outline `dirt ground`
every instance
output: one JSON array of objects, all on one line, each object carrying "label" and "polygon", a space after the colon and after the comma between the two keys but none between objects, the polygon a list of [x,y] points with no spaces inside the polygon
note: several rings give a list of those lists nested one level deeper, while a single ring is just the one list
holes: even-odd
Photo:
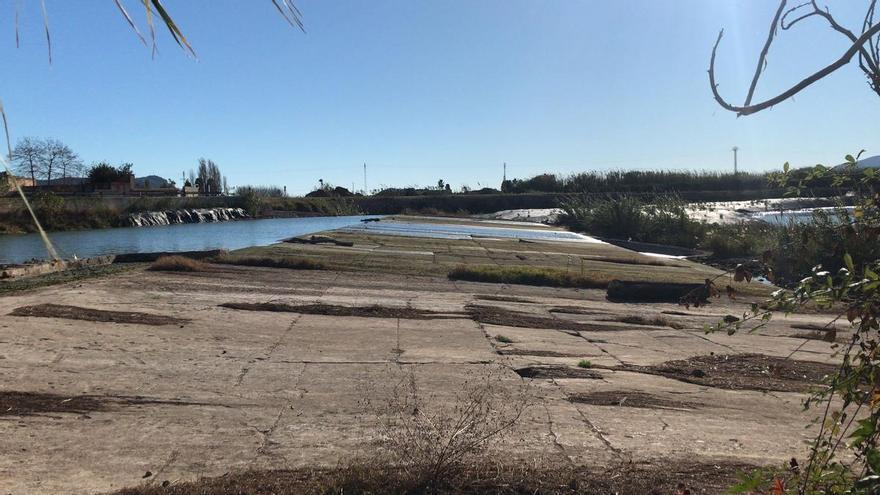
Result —
[{"label": "dirt ground", "polygon": [[[469,378],[490,372],[502,374],[497,387],[526,388],[530,403],[522,418],[496,448],[505,459],[551,459],[611,482],[624,475],[648,487],[659,471],[673,488],[677,477],[706,477],[706,466],[776,465],[803,454],[812,430],[803,428],[814,413],[801,411],[804,386],[819,380],[834,362],[829,342],[791,337],[794,325],[824,325],[823,315],[782,316],[754,335],[705,334],[702,328],[729,313],[741,314],[746,304],[720,300],[707,307],[685,311],[672,304],[616,304],[605,301],[603,291],[456,282],[434,274],[381,273],[369,252],[359,252],[364,270],[297,270],[225,266],[203,273],[172,273],[138,270],[0,296],[0,439],[0,493],[106,493],[128,487],[154,487],[227,474],[228,481],[245,472],[330,467],[373,452],[381,421],[363,403],[387,400],[390,388],[408,377],[431,399],[427,407],[448,407]],[[105,318],[108,311],[186,322],[179,325],[155,325],[149,320]],[[665,319],[677,328],[615,322],[627,316]],[[224,302],[239,305],[285,304],[283,312],[223,308]],[[27,316],[44,303],[85,309]],[[293,245],[336,257],[350,247]],[[548,246],[521,243],[530,250],[573,251],[572,245]],[[786,388],[748,381],[755,376],[795,385]],[[638,270],[689,270],[686,263],[679,267],[639,265]],[[733,478],[730,468],[711,484],[704,478],[704,488]],[[609,256],[626,257],[603,245]],[[591,368],[577,367],[580,360],[589,360]],[[516,258],[498,251],[493,258]],[[630,465],[628,476],[615,470]]]}]

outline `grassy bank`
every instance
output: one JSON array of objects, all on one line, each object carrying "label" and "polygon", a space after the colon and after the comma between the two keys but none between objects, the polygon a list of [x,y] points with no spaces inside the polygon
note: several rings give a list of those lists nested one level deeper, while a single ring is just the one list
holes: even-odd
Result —
[{"label": "grassy bank", "polygon": [[[110,228],[127,226],[127,219],[130,214],[148,211],[212,208],[243,208],[256,218],[312,216],[330,216],[358,214],[357,206],[343,198],[260,198],[237,196],[197,197],[188,198],[178,197],[120,197],[104,198],[82,197],[65,197],[49,193],[33,195],[30,200],[34,209],[44,228],[50,231],[59,231]],[[16,197],[7,197],[0,200],[0,234],[30,233],[37,231],[33,221],[20,199]]]}]

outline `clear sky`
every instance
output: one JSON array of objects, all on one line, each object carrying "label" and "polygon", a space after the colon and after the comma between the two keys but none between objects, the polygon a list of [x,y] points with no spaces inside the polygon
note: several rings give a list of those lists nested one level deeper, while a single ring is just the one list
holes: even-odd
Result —
[{"label": "clear sky", "polygon": [[[441,178],[455,186],[499,186],[504,161],[510,177],[609,169],[731,169],[731,146],[739,145],[742,170],[768,170],[789,161],[794,165],[841,162],[844,155],[866,148],[869,155],[880,154],[880,102],[854,63],[771,111],[738,119],[712,100],[706,73],[711,48],[720,27],[727,31],[719,51],[720,91],[740,104],[777,3],[766,0],[525,1],[521,0],[365,1],[298,0],[308,33],[293,29],[275,12],[270,0],[167,0],[163,1],[195,48],[199,60],[189,59],[164,30],[158,31],[159,53],[155,60],[134,35],[111,0],[46,0],[53,43],[53,64],[49,66],[39,4],[37,0],[0,0],[0,95],[6,107],[13,136],[59,137],[87,161],[133,162],[137,175],[155,174],[177,179],[203,156],[216,161],[232,184],[286,184],[290,193],[307,193],[320,179],[347,187],[363,188],[362,163],[368,163],[368,186],[434,184]],[[767,96],[837,58],[848,45],[818,19],[782,33],[770,56],[767,76],[757,95]],[[867,1],[843,0],[828,3],[843,23],[857,28]],[[136,0],[123,0],[145,33],[143,9]],[[14,5],[20,4],[21,48],[15,49]]]}]

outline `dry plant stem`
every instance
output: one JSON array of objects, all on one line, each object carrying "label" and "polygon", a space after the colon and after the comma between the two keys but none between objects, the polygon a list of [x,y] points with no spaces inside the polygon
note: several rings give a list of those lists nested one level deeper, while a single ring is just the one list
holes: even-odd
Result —
[{"label": "dry plant stem", "polygon": [[[0,162],[2,162],[9,178],[18,192],[31,216],[33,219],[49,255],[54,260],[61,260],[37,217],[15,176],[10,169],[8,163],[4,157],[0,154]],[[8,156],[12,157],[12,150],[7,118],[1,100],[0,103],[0,118],[2,118],[7,144]]]}]

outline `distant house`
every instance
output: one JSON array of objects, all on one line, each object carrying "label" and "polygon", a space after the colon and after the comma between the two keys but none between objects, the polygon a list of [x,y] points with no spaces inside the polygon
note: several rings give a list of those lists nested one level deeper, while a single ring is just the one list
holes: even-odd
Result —
[{"label": "distant house", "polygon": [[[8,173],[4,172],[0,172],[0,195],[6,195],[15,192],[15,187]],[[24,188],[33,187],[35,182],[32,179],[27,177],[13,176],[20,186]]]}]

